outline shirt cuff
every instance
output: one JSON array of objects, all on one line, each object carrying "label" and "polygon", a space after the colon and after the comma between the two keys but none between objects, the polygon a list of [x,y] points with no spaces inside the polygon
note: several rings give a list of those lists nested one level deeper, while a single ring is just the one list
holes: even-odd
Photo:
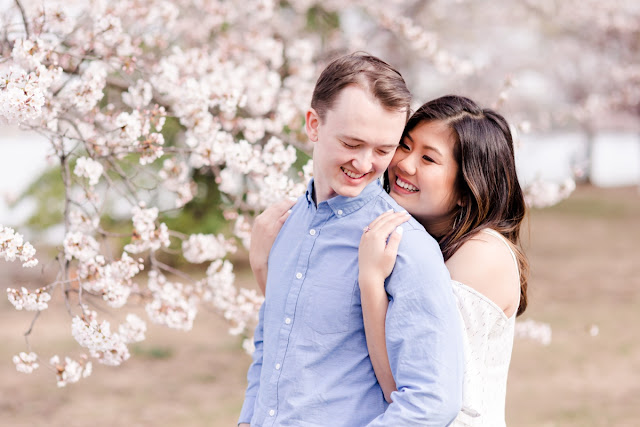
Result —
[{"label": "shirt cuff", "polygon": [[245,398],[240,415],[238,422],[238,424],[245,423],[251,424],[250,423],[253,416],[256,396],[245,396]]}]

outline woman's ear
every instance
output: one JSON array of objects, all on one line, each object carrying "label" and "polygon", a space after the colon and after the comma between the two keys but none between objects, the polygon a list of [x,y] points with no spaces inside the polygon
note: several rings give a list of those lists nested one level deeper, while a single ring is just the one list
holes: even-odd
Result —
[{"label": "woman's ear", "polygon": [[306,112],[305,119],[305,128],[308,138],[315,143],[318,139],[318,128],[320,123],[320,119],[315,109],[311,108]]}]

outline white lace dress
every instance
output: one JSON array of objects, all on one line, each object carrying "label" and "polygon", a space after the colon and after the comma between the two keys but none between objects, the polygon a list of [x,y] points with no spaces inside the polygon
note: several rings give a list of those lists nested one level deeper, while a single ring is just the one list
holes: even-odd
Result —
[{"label": "white lace dress", "polygon": [[[454,291],[463,323],[465,355],[465,370],[463,390],[463,404],[461,412],[451,425],[457,427],[462,426],[485,427],[498,427],[505,426],[505,406],[507,379],[513,345],[515,321],[516,313],[508,318],[499,306],[483,295],[470,287],[456,281],[452,281]],[[517,265],[516,257],[507,241],[497,231],[484,229],[483,231],[499,237],[509,248]]]}]

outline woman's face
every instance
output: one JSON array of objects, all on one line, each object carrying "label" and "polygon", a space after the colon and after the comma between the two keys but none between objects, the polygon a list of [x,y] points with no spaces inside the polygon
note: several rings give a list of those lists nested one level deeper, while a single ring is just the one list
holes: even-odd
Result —
[{"label": "woman's face", "polygon": [[459,167],[454,157],[455,137],[452,128],[440,121],[431,121],[418,124],[401,142],[390,164],[388,171],[390,186],[390,194],[398,203],[423,224],[428,231],[435,235],[443,234],[450,227],[453,220],[452,213],[458,201],[458,197],[455,185]]}]

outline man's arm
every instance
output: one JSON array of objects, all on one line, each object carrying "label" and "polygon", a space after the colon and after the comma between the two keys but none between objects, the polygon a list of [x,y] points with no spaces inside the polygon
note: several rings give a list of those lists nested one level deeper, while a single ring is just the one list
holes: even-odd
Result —
[{"label": "man's arm", "polygon": [[254,334],[254,338],[255,350],[252,356],[253,361],[249,368],[247,375],[248,385],[245,395],[245,399],[241,411],[238,424],[249,424],[253,416],[255,403],[260,384],[260,379],[263,357],[263,338],[264,302],[259,310],[259,321]]},{"label": "man's arm", "polygon": [[450,424],[460,411],[462,399],[463,363],[462,330],[448,272],[445,267],[437,244],[426,237],[422,231],[405,229],[394,271],[387,281],[387,291],[391,297],[386,319],[386,340],[390,364],[398,390],[390,395],[393,401],[384,413],[371,422],[370,426],[384,426],[413,425],[442,427]]}]

